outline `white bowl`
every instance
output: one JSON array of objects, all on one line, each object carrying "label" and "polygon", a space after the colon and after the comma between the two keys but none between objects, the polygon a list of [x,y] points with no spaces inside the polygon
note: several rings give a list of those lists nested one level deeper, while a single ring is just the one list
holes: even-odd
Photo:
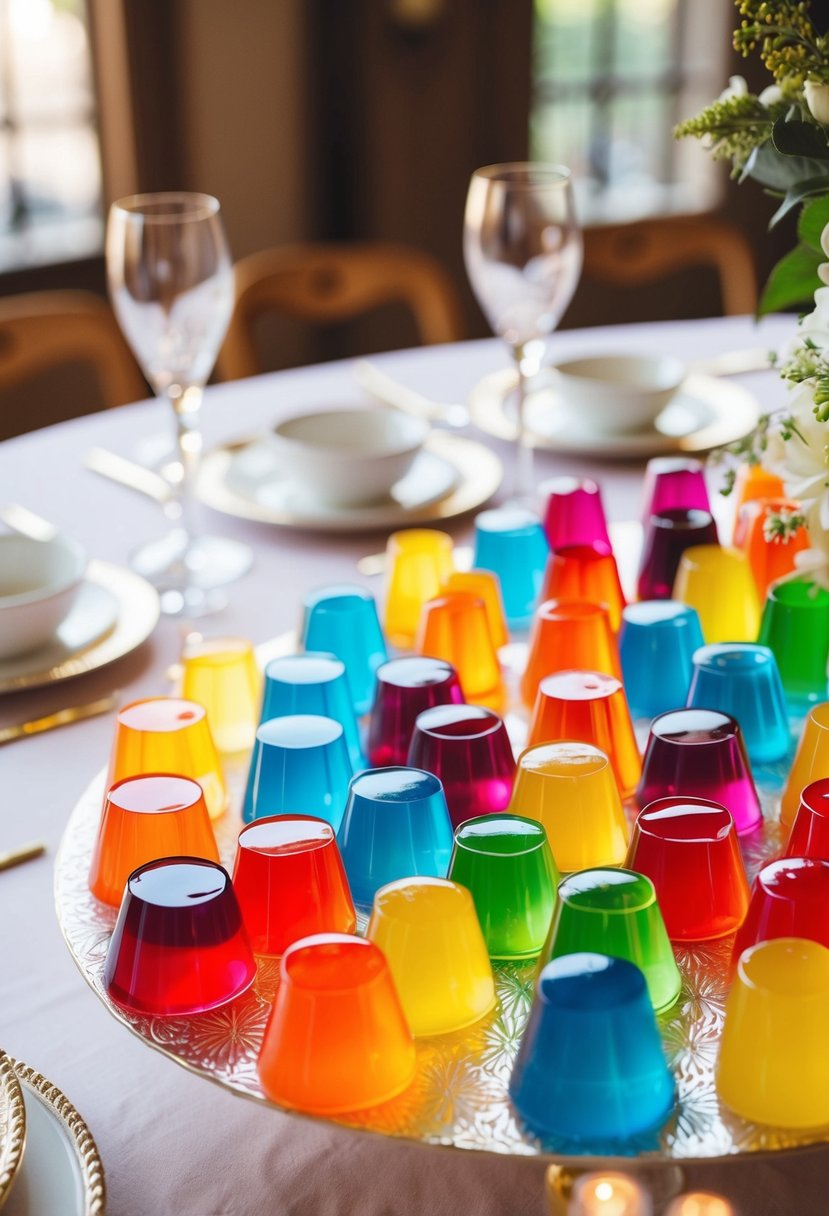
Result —
[{"label": "white bowl", "polygon": [[50,641],[71,610],[86,569],[87,557],[81,545],[67,537],[59,535],[50,540],[42,541],[19,535],[2,535],[0,539],[0,660],[34,650]]},{"label": "white bowl", "polygon": [[562,399],[574,412],[574,421],[578,428],[613,434],[642,431],[651,426],[676,392],[686,375],[686,368],[678,358],[664,355],[610,354],[562,361],[555,366],[557,386]]},{"label": "white bowl", "polygon": [[272,446],[280,472],[306,489],[319,501],[342,506],[364,505],[388,499],[392,487],[406,475],[428,434],[429,425],[421,419],[393,410],[355,408],[307,413],[283,420],[272,429]]}]

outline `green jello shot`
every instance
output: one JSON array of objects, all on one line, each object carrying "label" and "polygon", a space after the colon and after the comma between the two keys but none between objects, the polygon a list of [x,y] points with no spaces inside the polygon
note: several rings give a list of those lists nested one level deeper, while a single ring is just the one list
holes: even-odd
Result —
[{"label": "green jello shot", "polygon": [[827,658],[829,654],[829,591],[806,578],[780,580],[769,587],[761,621],[758,641],[771,649],[775,656],[786,696],[792,701],[821,702],[827,699]]},{"label": "green jello shot", "polygon": [[539,970],[553,959],[573,953],[594,952],[628,960],[640,968],[645,977],[651,1001],[656,1012],[668,1009],[677,999],[681,986],[681,979],[652,884],[649,878],[630,870],[611,868],[596,868],[573,873],[559,885],[557,902],[539,964]]},{"label": "green jello shot", "polygon": [[492,814],[467,820],[456,829],[449,878],[470,890],[490,957],[494,959],[534,958],[541,951],[550,923],[559,876],[543,825],[537,821],[511,814]]}]

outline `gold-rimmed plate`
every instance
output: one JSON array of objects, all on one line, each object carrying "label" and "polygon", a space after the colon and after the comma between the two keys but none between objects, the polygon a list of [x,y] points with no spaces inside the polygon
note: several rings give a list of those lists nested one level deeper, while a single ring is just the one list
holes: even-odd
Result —
[{"label": "gold-rimmed plate", "polygon": [[4,1206],[16,1177],[22,1161],[26,1138],[26,1107],[14,1063],[5,1052],[0,1051],[0,1207]]},{"label": "gold-rimmed plate", "polygon": [[134,650],[150,635],[158,622],[160,610],[158,594],[148,582],[130,570],[104,561],[94,560],[88,564],[84,593],[95,610],[109,615],[106,628],[97,633],[86,631],[82,622],[74,632],[70,621],[47,646],[22,656],[0,662],[0,694],[42,686],[84,674],[113,662]]},{"label": "gold-rimmed plate", "polygon": [[[756,427],[760,412],[756,399],[748,390],[734,382],[703,375],[690,375],[650,428],[632,433],[612,434],[586,430],[573,412],[568,410],[556,387],[554,369],[544,369],[533,381],[525,404],[528,439],[537,448],[600,459],[616,460],[639,459],[673,452],[702,453],[739,440]],[[517,436],[514,396],[517,382],[516,372],[509,367],[486,376],[473,390],[469,402],[472,418],[481,430],[500,439],[515,440]]]},{"label": "gold-rimmed plate", "polygon": [[77,1109],[55,1085],[28,1065],[5,1057],[13,1071],[25,1104],[26,1118],[26,1142],[25,1153],[3,1209],[4,1216],[104,1216],[106,1205],[106,1189],[103,1165],[91,1131]]},{"label": "gold-rimmed plate", "polygon": [[[325,507],[298,494],[285,493],[286,485],[268,450],[266,437],[259,435],[214,449],[203,458],[197,486],[198,497],[209,506],[225,514],[284,527],[324,532],[348,532],[371,531],[444,521],[479,508],[497,492],[503,477],[503,468],[498,456],[479,442],[441,430],[433,430],[428,437],[422,453],[431,464],[430,483],[414,482],[411,488],[384,503],[361,507]],[[443,493],[431,491],[443,475]]]}]

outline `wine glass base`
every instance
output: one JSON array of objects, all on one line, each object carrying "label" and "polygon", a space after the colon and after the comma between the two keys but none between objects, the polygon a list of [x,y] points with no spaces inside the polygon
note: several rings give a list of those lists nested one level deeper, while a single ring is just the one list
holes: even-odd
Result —
[{"label": "wine glass base", "polygon": [[183,532],[175,531],[167,536],[144,545],[130,556],[131,567],[159,590],[162,612],[168,615],[202,616],[219,610],[227,605],[227,595],[218,589],[237,580],[249,570],[254,557],[248,546],[227,538],[205,536],[189,539]]}]

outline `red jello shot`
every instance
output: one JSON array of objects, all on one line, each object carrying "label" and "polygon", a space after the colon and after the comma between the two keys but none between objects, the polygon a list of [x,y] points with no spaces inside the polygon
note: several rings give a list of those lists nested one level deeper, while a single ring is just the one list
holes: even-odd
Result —
[{"label": "red jello shot", "polygon": [[444,704],[462,704],[464,700],[457,673],[450,663],[429,657],[411,656],[392,660],[378,667],[375,700],[371,714],[368,739],[368,754],[371,767],[406,766],[414,725],[418,715],[427,709]]},{"label": "red jello shot", "polygon": [[672,599],[674,585],[681,558],[686,549],[700,545],[718,545],[718,535],[715,521],[709,511],[696,509],[676,509],[659,511],[651,516],[645,526],[642,553],[636,591],[640,600]]},{"label": "red jello shot", "polygon": [[617,633],[621,624],[622,612],[626,604],[615,559],[612,553],[601,547],[574,545],[559,548],[552,552],[548,559],[541,599],[570,600],[602,605],[606,608],[612,630]]},{"label": "red jello shot", "polygon": [[785,937],[809,938],[829,948],[829,861],[816,858],[781,858],[766,865],[757,875],[752,886],[748,913],[736,937],[732,958],[735,965],[743,951],[759,942]]},{"label": "red jello shot", "polygon": [[138,868],[129,877],[104,966],[104,986],[112,1000],[136,1013],[163,1016],[193,1015],[220,1006],[240,995],[253,981],[257,970],[228,873],[218,864],[191,856],[160,859]]},{"label": "red jello shot", "polygon": [[352,933],[356,925],[356,915],[333,827],[327,821],[311,816],[279,815],[256,820],[240,831],[233,873],[233,885],[251,946],[256,954],[280,956],[288,945],[302,937],[323,932]]},{"label": "red jello shot", "polygon": [[669,711],[653,720],[644,756],[641,779],[636,791],[637,804],[643,809],[658,799],[669,797],[690,797],[707,799],[726,807],[733,817],[737,833],[743,835],[756,829],[762,820],[762,813],[739,726],[735,719],[718,711],[691,708]]},{"label": "red jello shot", "polygon": [[785,852],[786,857],[807,857],[829,860],[829,779],[824,778],[807,785],[801,793],[800,802],[791,830]]},{"label": "red jello shot", "polygon": [[670,797],[657,800],[641,811],[636,821],[624,867],[646,875],[653,883],[669,937],[673,941],[704,941],[723,937],[735,931],[743,923],[749,903],[749,888],[732,816],[723,805],[700,798]]},{"label": "red jello shot", "polygon": [[544,528],[551,550],[573,545],[588,545],[607,553],[612,551],[599,485],[591,479],[580,480],[569,475],[548,479],[539,486],[540,501],[543,505]]},{"label": "red jello shot", "polygon": [[571,741],[592,744],[607,754],[622,798],[630,797],[641,774],[641,760],[629,709],[621,681],[600,671],[557,671],[541,681],[532,715],[527,742],[528,748],[546,742]]},{"label": "red jello shot", "polygon": [[510,802],[515,772],[515,760],[504,723],[496,713],[484,707],[464,704],[456,706],[440,706],[424,711],[417,718],[409,752],[408,766],[431,772],[442,781],[452,824],[456,827],[466,820],[477,816],[504,811]]}]

